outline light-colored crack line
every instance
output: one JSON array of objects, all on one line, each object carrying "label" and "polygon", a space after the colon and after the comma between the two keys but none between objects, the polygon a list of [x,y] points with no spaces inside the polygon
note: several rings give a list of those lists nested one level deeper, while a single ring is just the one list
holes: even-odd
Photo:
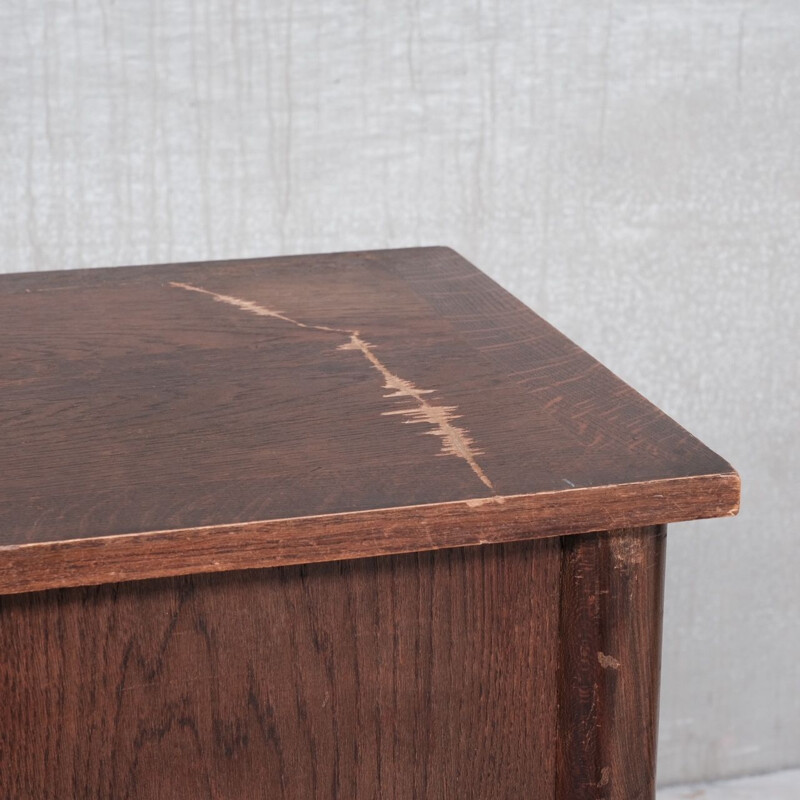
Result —
[{"label": "light-colored crack line", "polygon": [[345,335],[349,340],[339,346],[338,350],[352,350],[360,352],[370,365],[382,375],[385,389],[392,391],[384,397],[391,398],[405,397],[414,400],[416,407],[383,412],[384,416],[398,415],[408,417],[404,422],[409,424],[424,423],[432,427],[426,434],[440,437],[442,441],[441,455],[452,455],[463,459],[485,486],[495,493],[493,484],[477,462],[476,457],[481,454],[467,430],[453,423],[458,418],[457,407],[433,405],[426,397],[434,391],[419,389],[412,383],[395,374],[375,355],[374,347],[361,338],[358,331],[304,323],[253,302],[232,296],[221,294],[193,285],[170,281],[172,287],[207,295],[216,301],[230,305],[248,313],[278,319],[300,328]]}]

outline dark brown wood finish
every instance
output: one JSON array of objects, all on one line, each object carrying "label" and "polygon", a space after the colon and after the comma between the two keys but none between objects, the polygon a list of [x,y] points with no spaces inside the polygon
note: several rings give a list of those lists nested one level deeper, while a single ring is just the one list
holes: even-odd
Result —
[{"label": "dark brown wood finish", "polygon": [[32,798],[234,798],[429,800],[653,800],[654,790],[665,522],[736,513],[740,479],[729,465],[450,249],[420,249],[0,277],[0,798]]},{"label": "dark brown wood finish", "polygon": [[[558,729],[559,589],[562,558],[560,539],[555,539],[303,566],[164,579],[1,597],[0,607],[0,797],[64,800],[184,800],[218,799],[353,800],[508,800],[553,798]],[[634,740],[629,756],[638,757],[640,747]]]},{"label": "dark brown wood finish", "polygon": [[656,757],[664,568],[665,526],[563,538],[561,583],[559,695],[559,737],[556,800],[646,800],[655,796]]},{"label": "dark brown wood finish", "polygon": [[[162,576],[222,571],[255,566],[277,566],[338,560],[364,555],[384,555],[579,533],[591,527],[620,525],[637,526],[652,519],[652,513],[645,510],[648,499],[656,506],[669,499],[671,513],[682,518],[698,503],[692,480],[681,480],[620,487],[600,487],[574,492],[542,493],[532,497],[504,498],[502,503],[492,499],[319,518],[306,518],[191,530],[68,541],[46,546],[13,547],[0,550],[5,568],[0,573],[0,593],[43,590],[54,586],[85,585]],[[723,515],[727,502],[735,502],[735,492],[726,484],[720,487],[705,479],[704,486],[715,500],[708,499],[707,516]],[[484,514],[486,502],[498,505],[490,516]]]},{"label": "dark brown wood finish", "polygon": [[0,593],[171,575],[368,556],[727,515],[738,509],[739,478],[729,465],[467,262],[445,247],[409,250],[1,276],[0,298]]},{"label": "dark brown wood finish", "polygon": [[0,598],[0,796],[18,798],[342,798],[459,798],[481,800],[525,797],[564,800],[646,800],[654,795],[661,614],[665,528],[657,527],[359,560],[48,591]]}]

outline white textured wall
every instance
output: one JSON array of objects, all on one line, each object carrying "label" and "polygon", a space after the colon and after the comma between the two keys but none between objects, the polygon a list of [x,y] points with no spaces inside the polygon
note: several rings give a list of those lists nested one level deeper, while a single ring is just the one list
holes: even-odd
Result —
[{"label": "white textured wall", "polygon": [[744,481],[743,511],[739,519],[673,526],[669,548],[660,762],[662,783],[800,764],[800,519],[798,512],[800,281],[800,4],[795,0],[505,0],[387,3],[309,0],[254,2],[4,0],[0,5],[0,271],[12,271],[441,243],[458,248],[738,466]]}]

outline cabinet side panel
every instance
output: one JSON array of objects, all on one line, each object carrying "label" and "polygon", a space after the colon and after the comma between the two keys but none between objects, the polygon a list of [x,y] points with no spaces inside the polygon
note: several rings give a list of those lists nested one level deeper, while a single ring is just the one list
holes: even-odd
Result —
[{"label": "cabinet side panel", "polygon": [[485,798],[552,797],[554,789],[559,596],[561,550],[557,539],[381,558],[70,589],[0,598],[0,796],[19,798],[325,798]]}]

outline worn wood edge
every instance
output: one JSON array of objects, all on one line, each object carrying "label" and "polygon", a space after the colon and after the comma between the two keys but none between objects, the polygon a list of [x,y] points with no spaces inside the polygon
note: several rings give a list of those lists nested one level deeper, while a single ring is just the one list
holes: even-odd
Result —
[{"label": "worn wood edge", "polygon": [[494,496],[423,505],[100,537],[0,546],[0,594],[12,594],[50,589],[190,574],[333,561],[639,527],[715,517],[734,516],[739,511],[740,477],[734,472],[510,496]]}]

